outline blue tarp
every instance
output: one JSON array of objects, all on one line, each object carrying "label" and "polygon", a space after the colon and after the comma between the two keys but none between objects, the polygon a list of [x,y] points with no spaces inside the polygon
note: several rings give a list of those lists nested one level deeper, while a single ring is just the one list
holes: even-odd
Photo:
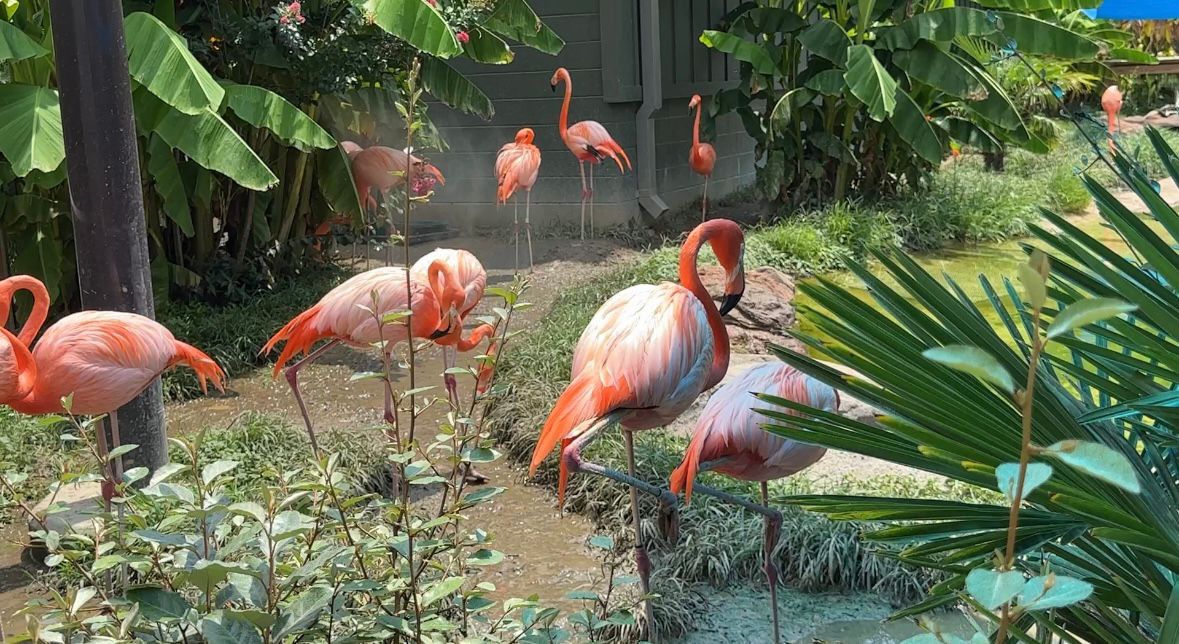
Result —
[{"label": "blue tarp", "polygon": [[1085,10],[1086,14],[1093,18],[1116,20],[1162,20],[1179,19],[1179,0],[1105,0],[1097,9]]}]

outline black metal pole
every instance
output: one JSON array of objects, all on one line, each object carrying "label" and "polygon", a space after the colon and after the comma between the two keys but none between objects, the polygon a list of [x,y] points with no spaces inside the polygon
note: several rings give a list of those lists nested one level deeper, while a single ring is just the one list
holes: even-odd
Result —
[{"label": "black metal pole", "polygon": [[[81,301],[84,308],[133,312],[154,318],[148,246],[124,32],[121,0],[51,0],[50,6],[68,174]],[[137,444],[139,448],[125,457],[126,467],[143,466],[154,469],[166,462],[167,447],[163,421],[162,392],[158,378],[143,394],[117,411],[122,444]]]}]

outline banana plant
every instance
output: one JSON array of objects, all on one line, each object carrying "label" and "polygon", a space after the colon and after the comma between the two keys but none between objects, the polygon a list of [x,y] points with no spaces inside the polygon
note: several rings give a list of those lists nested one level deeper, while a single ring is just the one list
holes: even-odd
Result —
[{"label": "banana plant", "polygon": [[951,141],[994,148],[1015,145],[1046,152],[1047,146],[1035,133],[989,68],[992,59],[1017,46],[1021,52],[1061,61],[1097,61],[1106,46],[1099,33],[1074,31],[1056,18],[1058,12],[1099,4],[1098,0],[983,0],[983,9],[963,7],[950,0],[915,3],[898,0],[805,0],[782,7],[780,2],[761,0],[742,3],[714,29],[702,32],[700,42],[737,60],[742,77],[739,87],[719,91],[709,108],[712,117],[731,112],[739,113],[747,131],[757,142],[759,184],[767,198],[789,200],[825,193],[842,199],[853,190],[876,195],[920,182],[924,173],[939,165]]}]

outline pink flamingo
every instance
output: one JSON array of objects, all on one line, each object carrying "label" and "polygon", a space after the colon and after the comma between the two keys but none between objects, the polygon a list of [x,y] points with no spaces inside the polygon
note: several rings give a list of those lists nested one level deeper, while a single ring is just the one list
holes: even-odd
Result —
[{"label": "pink flamingo", "polygon": [[[306,356],[286,370],[285,374],[304,420],[314,449],[318,448],[309,415],[298,385],[298,372],[337,344],[344,343],[363,349],[382,342],[387,356],[396,345],[411,338],[442,338],[451,332],[458,316],[456,308],[464,301],[465,295],[451,267],[445,261],[437,260],[428,265],[426,282],[416,279],[403,267],[383,267],[359,273],[330,291],[316,304],[298,315],[270,338],[260,353],[267,354],[280,342],[286,341],[273,370],[275,377],[292,358],[301,353]],[[391,397],[386,387],[385,416],[387,422],[395,423]],[[401,314],[407,310],[412,311],[410,324],[395,320],[385,324],[386,316]],[[330,341],[311,352],[311,347],[324,338]],[[407,302],[406,279],[410,282],[411,299]]]},{"label": "pink flamingo", "polygon": [[[578,159],[583,188],[582,203],[581,238],[585,239],[585,210],[587,199],[589,203],[591,237],[593,232],[593,167],[598,164],[605,158],[610,158],[618,164],[620,171],[625,172],[631,168],[631,162],[623,149],[599,122],[588,120],[568,126],[568,114],[572,97],[572,82],[568,70],[563,67],[556,69],[550,83],[554,93],[559,82],[565,81],[565,94],[559,121],[559,134],[570,152]],[[586,182],[585,163],[590,163],[588,188]]]},{"label": "pink flamingo", "polygon": [[[677,505],[673,495],[636,477],[633,444],[634,431],[663,427],[687,410],[701,393],[721,381],[729,364],[729,339],[722,316],[736,306],[744,290],[743,235],[737,223],[718,218],[698,225],[686,239],[679,257],[680,284],[636,285],[617,293],[601,306],[582,334],[574,354],[571,381],[554,406],[541,432],[531,461],[530,476],[558,442],[562,444],[558,500],[563,501],[569,471],[596,474],[630,485],[635,538],[635,557],[644,595],[649,592],[650,563],[641,536],[637,490],[659,497],[665,509]],[[580,452],[612,422],[622,425],[628,460],[628,475],[582,459]],[[697,256],[704,242],[709,243],[726,273],[725,297],[719,312],[697,272]],[[650,603],[644,602],[648,628],[653,624]]]},{"label": "pink flamingo", "polygon": [[[526,210],[525,225],[529,255],[530,273],[533,269],[533,260],[530,219],[530,196],[531,190],[537,179],[541,160],[540,150],[534,144],[534,131],[530,128],[523,128],[517,132],[514,142],[505,144],[498,153],[495,168],[497,180],[497,203],[504,204],[520,187],[526,191]],[[518,197],[515,202],[514,221],[515,251],[515,273],[519,268],[519,242]]]},{"label": "pink flamingo", "polygon": [[1119,89],[1115,84],[1106,89],[1102,96],[1101,102],[1103,110],[1107,113],[1107,126],[1109,137],[1109,145],[1111,154],[1113,154],[1115,149],[1113,138],[1115,131],[1120,131],[1119,113],[1123,105],[1123,96]]},{"label": "pink flamingo", "polygon": [[362,203],[366,206],[377,207],[377,202],[371,193],[374,188],[385,198],[392,189],[405,185],[407,175],[409,175],[411,189],[418,190],[417,184],[427,173],[441,185],[445,185],[445,179],[438,168],[405,151],[382,146],[375,146],[358,150],[359,146],[351,142],[345,142],[344,148],[352,160],[352,172]]},{"label": "pink flamingo", "polygon": [[716,150],[710,143],[700,141],[700,129],[702,106],[702,100],[699,94],[692,96],[688,108],[696,110],[693,131],[693,136],[689,159],[689,164],[692,170],[705,178],[702,202],[702,221],[707,219],[707,196],[709,179],[713,173],[716,160]]},{"label": "pink flamingo", "polygon": [[779,641],[779,624],[776,589],[778,576],[772,557],[782,522],[781,513],[768,507],[767,482],[793,475],[818,461],[826,453],[826,448],[798,442],[777,436],[761,428],[766,418],[753,410],[760,407],[792,414],[796,412],[762,402],[753,392],[765,393],[827,412],[836,412],[839,407],[839,396],[836,390],[785,364],[773,362],[751,368],[715,392],[705,406],[683,460],[671,475],[670,488],[675,495],[684,490],[686,500],[690,501],[697,472],[711,470],[742,480],[760,482],[761,506],[742,497],[700,485],[695,490],[761,514],[765,517],[764,570],[769,583],[775,643]]}]

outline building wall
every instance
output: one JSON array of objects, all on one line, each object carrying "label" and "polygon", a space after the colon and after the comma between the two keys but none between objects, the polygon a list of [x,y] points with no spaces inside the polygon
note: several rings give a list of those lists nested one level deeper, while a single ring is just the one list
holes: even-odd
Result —
[{"label": "building wall", "polygon": [[[429,156],[449,180],[420,212],[422,217],[446,221],[465,231],[511,225],[512,207],[495,207],[496,182],[493,171],[496,153],[522,127],[533,127],[542,156],[541,175],[532,194],[532,219],[536,228],[576,229],[580,220],[581,180],[577,161],[560,140],[557,127],[563,93],[550,91],[549,81],[557,66],[567,67],[573,79],[574,96],[570,110],[570,123],[588,119],[601,122],[626,151],[633,162],[637,162],[635,117],[641,101],[637,14],[635,0],[532,0],[531,4],[544,21],[566,41],[566,47],[556,58],[525,47],[515,47],[516,60],[508,66],[481,65],[465,60],[455,64],[492,99],[496,113],[491,122],[458,113],[440,104],[431,104],[430,114],[451,149]],[[688,142],[691,136],[686,96],[665,96],[664,108],[655,115],[659,191],[671,208],[697,198],[701,180],[687,168]],[[621,174],[613,162],[596,167],[594,177],[595,224],[600,227],[624,223],[639,216],[635,174]],[[710,194],[718,195],[753,178],[752,140],[745,136],[738,119],[723,118],[717,125],[718,164]],[[676,31],[681,47],[698,36],[709,14],[697,13],[695,26],[681,20]],[[667,77],[670,55],[664,30],[665,91],[687,86],[681,74],[678,85]],[[735,5],[737,0],[703,0],[718,20],[727,3]],[[723,58],[718,67],[713,60],[703,74],[724,73]],[[664,0],[664,16],[671,15],[671,0]],[[703,50],[706,61],[711,54],[696,40],[695,47]],[[714,91],[707,82],[700,93],[707,95]]]}]

